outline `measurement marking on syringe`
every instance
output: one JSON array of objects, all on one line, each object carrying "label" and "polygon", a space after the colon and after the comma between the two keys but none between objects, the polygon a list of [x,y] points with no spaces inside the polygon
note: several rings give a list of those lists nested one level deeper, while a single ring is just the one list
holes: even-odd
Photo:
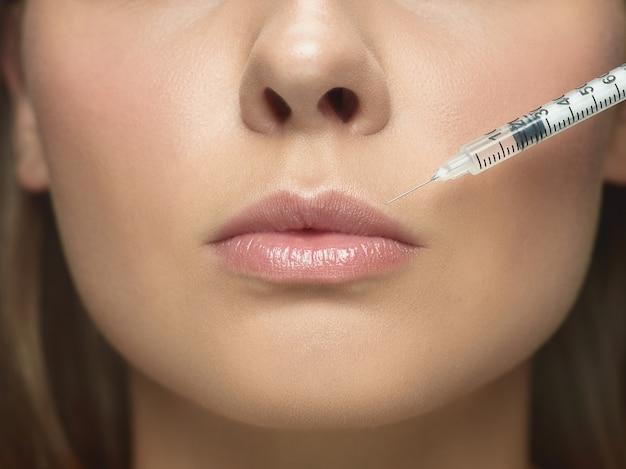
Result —
[{"label": "measurement marking on syringe", "polygon": [[544,111],[539,112],[533,111],[528,115],[523,118],[526,125],[514,133],[516,142],[505,152],[503,144],[499,142],[501,152],[492,153],[491,157],[481,160],[485,165],[494,164],[503,158],[520,151],[534,144],[538,143],[547,137],[551,135],[567,128],[594,114],[598,111],[602,110],[619,101],[621,96],[626,97],[626,89],[622,89],[615,83],[617,94],[609,95],[598,101],[593,94],[589,93],[593,100],[594,104],[589,106],[583,107],[575,111],[568,101],[558,104],[567,104],[571,116],[564,116],[553,124],[545,116],[542,121],[540,116]]}]

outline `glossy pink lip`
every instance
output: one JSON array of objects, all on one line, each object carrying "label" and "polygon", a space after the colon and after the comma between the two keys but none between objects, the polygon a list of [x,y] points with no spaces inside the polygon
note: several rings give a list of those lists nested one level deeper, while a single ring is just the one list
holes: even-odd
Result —
[{"label": "glossy pink lip", "polygon": [[267,280],[281,282],[302,282],[335,283],[387,272],[404,264],[421,246],[408,230],[383,213],[364,202],[336,191],[330,191],[313,198],[303,198],[296,194],[286,191],[280,191],[247,208],[225,224],[214,239],[208,243],[214,247],[228,269]]}]

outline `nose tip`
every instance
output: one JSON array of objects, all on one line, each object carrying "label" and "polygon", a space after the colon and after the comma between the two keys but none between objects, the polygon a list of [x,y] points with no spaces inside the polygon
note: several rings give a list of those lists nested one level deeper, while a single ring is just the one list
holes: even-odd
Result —
[{"label": "nose tip", "polygon": [[245,124],[255,132],[270,133],[288,128],[306,131],[322,130],[335,127],[346,128],[355,133],[366,135],[380,131],[388,122],[390,115],[390,101],[384,71],[348,16],[340,14],[334,15],[305,14],[292,11],[273,17],[257,36],[244,69],[239,92],[241,115]]}]

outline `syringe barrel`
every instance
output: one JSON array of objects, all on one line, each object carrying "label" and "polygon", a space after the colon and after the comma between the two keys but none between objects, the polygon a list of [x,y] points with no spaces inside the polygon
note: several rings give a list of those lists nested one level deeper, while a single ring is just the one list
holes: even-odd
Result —
[{"label": "syringe barrel", "polygon": [[626,100],[626,64],[622,64],[603,75],[594,79],[518,118],[505,124],[462,146],[458,154],[441,167],[435,175],[439,174],[438,180],[452,179],[466,173],[478,174],[502,162],[582,121],[619,103]]}]

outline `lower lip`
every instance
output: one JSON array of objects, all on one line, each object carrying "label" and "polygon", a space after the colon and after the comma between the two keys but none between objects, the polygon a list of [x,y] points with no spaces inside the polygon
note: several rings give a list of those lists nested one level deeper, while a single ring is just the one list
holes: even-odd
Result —
[{"label": "lower lip", "polygon": [[267,232],[247,233],[212,244],[228,269],[237,272],[275,282],[297,282],[338,283],[384,273],[398,268],[408,261],[419,248],[389,238],[351,235],[333,232],[297,231]]}]

